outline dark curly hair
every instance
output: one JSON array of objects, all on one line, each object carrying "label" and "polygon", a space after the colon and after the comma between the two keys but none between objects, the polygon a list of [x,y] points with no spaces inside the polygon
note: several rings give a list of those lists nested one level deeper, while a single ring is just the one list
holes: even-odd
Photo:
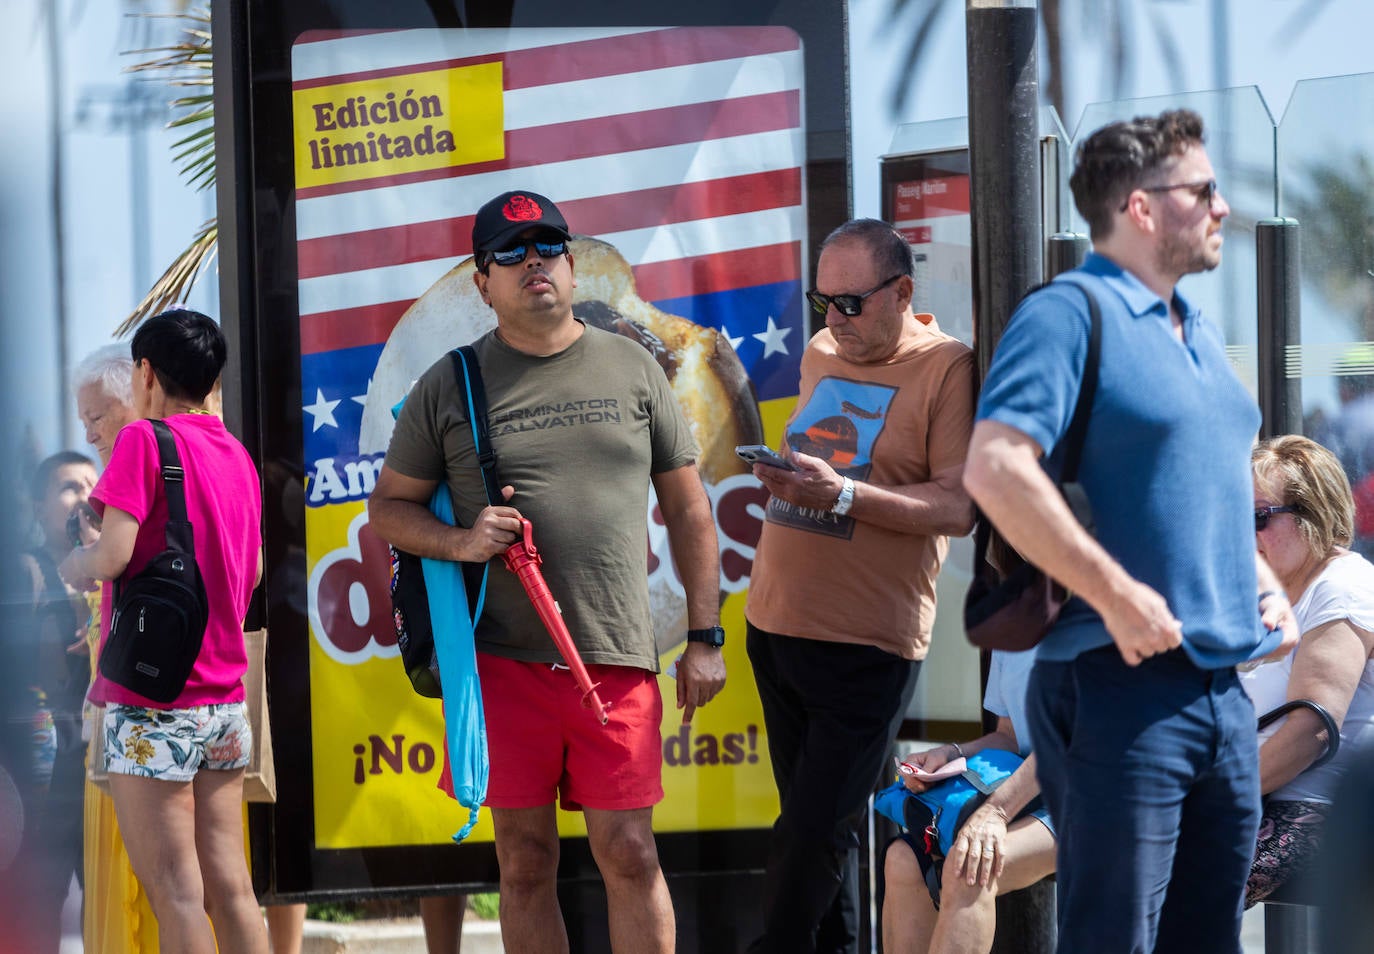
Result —
[{"label": "dark curly hair", "polygon": [[1076,163],[1070,181],[1076,207],[1089,225],[1091,237],[1095,240],[1107,237],[1112,229],[1114,215],[1132,190],[1144,184],[1169,160],[1204,142],[1203,121],[1197,113],[1185,108],[1108,124],[1094,132],[1076,149]]}]

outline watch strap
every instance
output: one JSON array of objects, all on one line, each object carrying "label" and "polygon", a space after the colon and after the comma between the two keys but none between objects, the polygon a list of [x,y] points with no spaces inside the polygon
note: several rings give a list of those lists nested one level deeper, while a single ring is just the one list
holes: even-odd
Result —
[{"label": "watch strap", "polygon": [[852,507],[855,492],[853,479],[845,475],[843,479],[842,488],[836,501],[830,509],[830,513],[836,516],[846,516]]},{"label": "watch strap", "polygon": [[698,642],[705,643],[716,648],[721,648],[724,644],[725,632],[722,626],[714,626],[702,629],[688,629],[686,639],[690,642]]}]

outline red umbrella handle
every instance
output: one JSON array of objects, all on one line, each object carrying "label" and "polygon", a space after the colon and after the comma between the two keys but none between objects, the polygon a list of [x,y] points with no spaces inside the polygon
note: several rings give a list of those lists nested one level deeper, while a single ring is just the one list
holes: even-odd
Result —
[{"label": "red umbrella handle", "polygon": [[583,705],[593,710],[602,725],[607,724],[609,706],[601,701],[596,691],[597,683],[593,683],[576,646],[562,618],[561,613],[539,567],[543,561],[532,541],[532,525],[529,520],[522,518],[522,538],[509,546],[502,556],[507,569],[516,575],[583,693]]}]

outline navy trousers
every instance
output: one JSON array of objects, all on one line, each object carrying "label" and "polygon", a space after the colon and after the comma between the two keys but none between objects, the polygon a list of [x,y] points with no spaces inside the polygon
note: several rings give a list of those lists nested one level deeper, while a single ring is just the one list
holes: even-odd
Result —
[{"label": "navy trousers", "polygon": [[858,834],[868,800],[881,776],[889,772],[889,753],[914,691],[920,665],[874,647],[801,639],[763,631],[748,625],[747,649],[760,694],[770,757],[782,809],[772,833],[764,890],[764,934],[748,949],[752,952],[858,954]]},{"label": "navy trousers", "polygon": [[1058,831],[1059,954],[1239,954],[1243,891],[1254,851],[1260,810],[1256,717],[1233,669],[1197,669],[1181,649],[1153,657],[1136,667],[1126,666],[1114,644],[1084,653],[1071,662],[1037,661],[1029,682],[1027,714],[1043,794]]}]

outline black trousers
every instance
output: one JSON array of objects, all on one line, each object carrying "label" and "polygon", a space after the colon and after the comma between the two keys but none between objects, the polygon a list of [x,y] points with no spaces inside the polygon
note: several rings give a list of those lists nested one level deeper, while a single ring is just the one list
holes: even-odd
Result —
[{"label": "black trousers", "polygon": [[782,808],[772,833],[764,892],[764,933],[748,950],[792,954],[858,954],[858,836],[868,799],[880,778],[888,773],[888,756],[915,688],[920,665],[873,647],[803,639],[766,632],[748,625],[747,649],[760,694],[771,762]]}]

